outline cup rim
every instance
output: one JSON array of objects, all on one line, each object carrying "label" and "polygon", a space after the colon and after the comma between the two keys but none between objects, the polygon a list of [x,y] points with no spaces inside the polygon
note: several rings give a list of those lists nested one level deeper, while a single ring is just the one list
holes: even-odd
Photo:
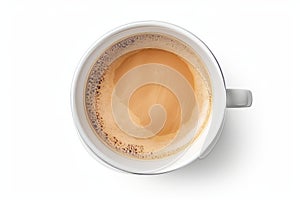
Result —
[{"label": "cup rim", "polygon": [[[220,132],[222,126],[225,113],[226,103],[226,89],[224,77],[222,71],[218,62],[216,58],[212,52],[204,42],[192,33],[176,25],[170,23],[158,21],[140,21],[130,23],[120,26],[105,34],[96,41],[86,52],[81,59],[74,73],[71,89],[71,108],[74,122],[76,126],[79,137],[86,148],[91,154],[95,158],[102,163],[114,169],[117,169],[126,172],[136,174],[159,174],[169,172],[180,168],[190,163],[200,156],[204,152],[213,145],[217,136]],[[77,109],[78,101],[76,98],[77,88],[81,69],[85,66],[85,62],[88,58],[102,42],[110,38],[111,36],[123,31],[138,27],[140,28],[149,26],[162,27],[168,28],[178,32],[184,35],[192,40],[197,46],[203,50],[210,60],[213,64],[214,68],[214,75],[215,80],[218,80],[218,94],[220,98],[218,101],[218,112],[216,116],[216,110],[214,111],[215,106],[213,101],[213,107],[211,113],[211,115],[215,114],[215,116],[212,116],[212,124],[208,129],[209,133],[206,135],[208,136],[203,144],[203,148],[194,157],[194,158],[183,164],[178,167],[160,171],[148,173],[144,173],[136,172],[120,168],[112,164],[98,155],[93,146],[89,140],[86,136],[82,127],[81,126],[83,116],[79,116],[78,110]],[[215,90],[213,81],[212,82],[213,98],[214,100],[216,90]],[[211,73],[208,69],[210,78],[213,77]],[[210,130],[214,127],[213,131]],[[213,118],[219,118],[217,120]]]}]

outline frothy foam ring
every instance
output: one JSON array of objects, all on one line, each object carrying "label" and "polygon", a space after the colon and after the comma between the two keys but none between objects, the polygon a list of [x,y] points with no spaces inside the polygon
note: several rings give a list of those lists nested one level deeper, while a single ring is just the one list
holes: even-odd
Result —
[{"label": "frothy foam ring", "polygon": [[[87,80],[85,94],[85,105],[88,118],[93,129],[102,142],[117,152],[127,156],[142,159],[158,159],[179,152],[191,144],[200,134],[208,120],[211,108],[211,93],[208,75],[202,62],[189,47],[174,38],[159,34],[143,33],[145,34],[134,35],[117,42],[100,55],[91,69]],[[176,55],[180,51],[180,56]]]}]

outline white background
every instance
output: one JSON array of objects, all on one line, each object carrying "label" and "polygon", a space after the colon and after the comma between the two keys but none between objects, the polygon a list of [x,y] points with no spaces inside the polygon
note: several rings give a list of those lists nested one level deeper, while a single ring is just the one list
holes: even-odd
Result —
[{"label": "white background", "polygon": [[[296,66],[296,59],[300,51],[296,51],[299,34],[299,4],[291,1],[164,1],[160,0],[144,1],[99,1],[66,0],[62,1],[17,1],[10,3],[1,3],[1,20],[3,28],[1,39],[1,110],[1,156],[4,160],[1,165],[1,195],[7,195],[4,199],[81,199],[85,198],[98,199],[214,199],[299,199],[299,149],[300,137],[298,128],[296,131],[296,114],[299,91],[296,86],[299,71]],[[169,174],[154,176],[139,176],[120,173],[102,166],[88,154],[80,142],[71,116],[70,103],[70,89],[73,73],[81,57],[93,42],[103,34],[117,26],[130,22],[150,19],[165,21],[179,25],[199,36],[209,46],[216,56],[223,70],[228,88],[246,88],[252,90],[254,99],[252,108],[242,109],[228,109],[226,121],[222,137],[213,151],[206,159],[197,161],[187,167]]]}]

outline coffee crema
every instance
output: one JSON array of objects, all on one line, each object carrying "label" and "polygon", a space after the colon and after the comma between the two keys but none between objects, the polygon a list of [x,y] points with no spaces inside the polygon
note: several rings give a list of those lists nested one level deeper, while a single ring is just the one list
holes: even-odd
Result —
[{"label": "coffee crema", "polygon": [[85,105],[88,119],[95,133],[102,142],[121,155],[139,159],[159,159],[180,152],[186,148],[200,135],[209,119],[212,99],[209,77],[204,65],[200,58],[196,56],[192,49],[173,37],[155,33],[144,33],[129,37],[117,42],[108,48],[98,58],[92,67],[87,80],[85,94]]}]

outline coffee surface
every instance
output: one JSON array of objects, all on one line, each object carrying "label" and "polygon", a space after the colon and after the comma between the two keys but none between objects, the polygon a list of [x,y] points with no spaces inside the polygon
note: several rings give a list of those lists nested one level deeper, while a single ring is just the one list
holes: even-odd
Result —
[{"label": "coffee surface", "polygon": [[[115,151],[123,155],[140,159],[152,159],[161,158],[183,150],[199,136],[209,118],[211,107],[211,92],[206,80],[201,74],[198,69],[185,59],[173,52],[164,49],[148,47],[134,50],[124,53],[116,58],[105,68],[98,74],[99,80],[95,81],[91,72],[87,82],[86,97],[86,108],[91,124],[100,140]],[[94,89],[90,85],[95,85]]]}]

